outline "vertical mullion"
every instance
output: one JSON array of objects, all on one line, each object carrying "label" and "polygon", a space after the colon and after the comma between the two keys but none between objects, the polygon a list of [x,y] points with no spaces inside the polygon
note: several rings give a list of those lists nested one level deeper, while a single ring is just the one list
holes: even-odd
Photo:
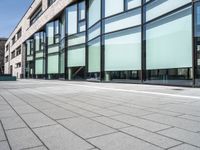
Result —
[{"label": "vertical mullion", "polygon": [[193,83],[192,86],[194,87],[196,83],[195,84],[196,76],[196,64],[197,60],[196,53],[196,47],[195,43],[196,45],[195,38],[195,2],[196,1],[192,0],[192,51],[193,49],[192,54],[193,59],[192,57],[193,63],[192,61],[192,66],[193,80],[192,78]]}]

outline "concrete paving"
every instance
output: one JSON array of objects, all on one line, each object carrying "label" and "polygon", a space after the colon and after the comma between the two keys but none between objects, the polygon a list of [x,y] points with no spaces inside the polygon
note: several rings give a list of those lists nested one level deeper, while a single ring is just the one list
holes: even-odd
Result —
[{"label": "concrete paving", "polygon": [[190,88],[163,86],[129,84],[107,83],[101,83],[66,81],[28,80],[19,80],[15,82],[0,82],[0,150],[200,150],[200,89],[196,88]]}]

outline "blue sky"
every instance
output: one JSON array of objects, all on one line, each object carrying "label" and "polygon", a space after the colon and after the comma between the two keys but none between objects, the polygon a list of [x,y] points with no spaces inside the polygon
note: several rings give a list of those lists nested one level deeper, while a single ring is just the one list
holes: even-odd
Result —
[{"label": "blue sky", "polygon": [[29,7],[33,0],[0,0],[0,37],[9,37],[10,33],[14,30],[15,27]]}]

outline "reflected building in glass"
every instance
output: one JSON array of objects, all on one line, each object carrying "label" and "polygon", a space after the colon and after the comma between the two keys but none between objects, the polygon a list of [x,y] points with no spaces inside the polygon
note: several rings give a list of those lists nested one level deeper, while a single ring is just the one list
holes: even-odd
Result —
[{"label": "reflected building in glass", "polygon": [[[48,9],[57,8],[57,13],[36,31],[27,36],[21,43],[25,46],[24,55],[24,67],[22,71],[24,78],[46,79],[82,80],[91,81],[136,83],[153,84],[191,86],[200,86],[200,1],[196,0],[77,0],[75,1],[61,0],[50,1],[46,11],[38,13],[34,22],[31,22],[30,28],[41,19]],[[56,7],[63,3],[62,10]]]}]

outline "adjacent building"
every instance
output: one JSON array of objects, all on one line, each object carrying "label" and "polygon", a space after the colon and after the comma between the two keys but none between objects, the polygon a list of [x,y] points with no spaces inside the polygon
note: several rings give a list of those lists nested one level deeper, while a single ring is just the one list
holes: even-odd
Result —
[{"label": "adjacent building", "polygon": [[4,54],[5,48],[5,44],[7,40],[6,38],[0,38],[0,75],[3,74],[4,74]]},{"label": "adjacent building", "polygon": [[82,80],[94,81],[115,82],[141,83],[150,84],[178,85],[187,86],[200,86],[200,0],[35,0],[30,7],[9,38],[6,44],[5,57],[9,58],[5,65],[5,72],[22,78],[49,79]]}]

